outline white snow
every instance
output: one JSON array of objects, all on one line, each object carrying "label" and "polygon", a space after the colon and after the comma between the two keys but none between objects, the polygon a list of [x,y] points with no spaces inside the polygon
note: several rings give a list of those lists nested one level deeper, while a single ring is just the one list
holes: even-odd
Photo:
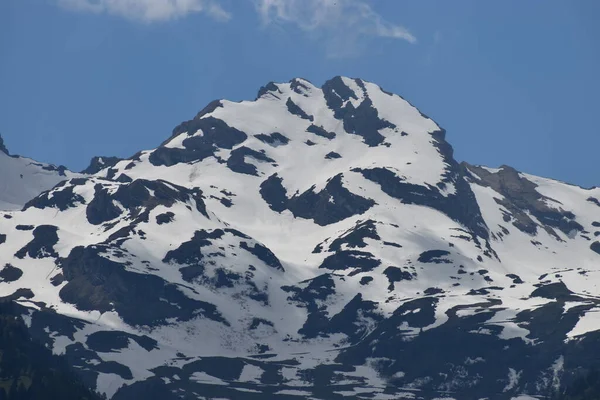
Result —
[{"label": "white snow", "polygon": [[574,338],[589,332],[596,331],[600,330],[600,309],[595,309],[586,312],[578,321],[574,328],[567,334],[567,338]]},{"label": "white snow", "polygon": [[260,368],[254,365],[246,364],[243,369],[241,374],[238,380],[241,382],[260,382],[260,378],[264,371]]},{"label": "white snow", "polygon": [[97,382],[96,386],[100,393],[106,394],[107,398],[111,398],[116,392],[125,382],[119,375],[111,373],[99,373],[97,378]]},{"label": "white snow", "polygon": [[214,385],[228,385],[228,383],[218,378],[203,372],[194,372],[190,377],[191,379],[199,382],[206,383]]},{"label": "white snow", "polygon": [[60,175],[58,171],[48,170],[43,168],[51,168],[50,164],[39,163],[28,158],[17,156],[9,156],[0,151],[0,170],[3,174],[0,178],[0,210],[17,210],[23,207],[25,203],[44,191],[50,189],[61,181],[80,175],[65,170],[65,176]]},{"label": "white snow", "polygon": [[508,392],[506,391],[513,390],[518,385],[519,381],[522,371],[517,372],[514,368],[509,368],[508,377],[508,382],[507,384],[503,390],[503,392]]}]

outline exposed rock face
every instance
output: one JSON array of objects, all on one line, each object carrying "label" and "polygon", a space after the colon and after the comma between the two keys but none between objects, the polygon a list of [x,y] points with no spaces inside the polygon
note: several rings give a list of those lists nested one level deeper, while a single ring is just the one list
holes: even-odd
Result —
[{"label": "exposed rock face", "polygon": [[125,322],[132,325],[151,326],[161,323],[165,323],[167,318],[175,318],[180,321],[186,321],[199,316],[226,323],[214,305],[188,298],[173,284],[165,281],[154,275],[140,275],[123,269],[121,265],[102,256],[108,249],[103,252],[101,248],[90,248],[76,247],[60,265],[67,283],[60,291],[60,296],[63,301],[76,305],[79,310],[95,310],[102,312],[116,311]]},{"label": "exposed rock face", "polygon": [[318,87],[303,79],[264,85],[254,102],[213,101],[192,119],[178,125],[162,145],[123,160],[97,156],[82,176],[0,152],[0,162],[19,164],[24,177],[13,176],[15,188],[40,176],[51,176],[9,211],[0,213],[0,301],[15,303],[32,336],[53,352],[63,354],[85,383],[112,399],[280,399],[401,398],[514,399],[521,395],[544,396],[598,365],[599,335],[594,318],[600,308],[596,287],[600,256],[600,189],[584,189],[525,174],[506,166],[496,169],[457,163],[442,128],[403,99],[361,79],[337,77]]},{"label": "exposed rock face", "polygon": [[439,210],[455,220],[460,222],[474,234],[487,239],[488,231],[474,196],[469,186],[464,180],[458,168],[452,172],[452,177],[449,181],[455,183],[455,193],[451,194],[444,193],[445,182],[441,182],[438,187],[430,186],[424,186],[408,183],[388,169],[381,168],[354,170],[359,172],[367,179],[379,184],[383,192],[405,203],[426,206]]},{"label": "exposed rock face", "polygon": [[[579,232],[585,229],[575,220],[576,216],[570,211],[566,211],[561,208],[561,203],[551,198],[542,195],[536,189],[537,185],[523,177],[513,168],[505,166],[500,167],[497,172],[493,173],[484,168],[470,165],[464,163],[465,166],[479,178],[479,182],[490,187],[505,198],[494,200],[508,211],[504,214],[505,221],[510,223],[518,229],[529,234],[536,234],[540,222],[545,230],[558,238],[554,229],[558,229],[566,234],[575,231]],[[548,202],[554,203],[555,207],[549,207]],[[539,222],[535,222],[532,217],[536,218]]]},{"label": "exposed rock face", "polygon": [[7,155],[11,155],[10,154],[4,143],[4,141],[1,135],[0,136],[0,152],[1,152]]},{"label": "exposed rock face", "polygon": [[372,200],[363,198],[352,193],[343,186],[341,174],[332,177],[327,183],[323,190],[317,193],[314,192],[314,186],[301,194],[296,194],[288,199],[286,190],[281,183],[281,179],[274,174],[262,183],[260,189],[260,194],[273,210],[279,212],[290,210],[294,216],[313,220],[319,225],[328,225],[345,219],[354,215],[361,215],[376,203]]},{"label": "exposed rock face", "polygon": [[[190,136],[182,141],[182,148],[175,148],[163,146],[155,150],[150,157],[150,162],[156,166],[171,166],[180,163],[187,163],[199,161],[209,157],[214,156],[216,151],[220,148],[230,149],[247,139],[247,135],[243,132],[228,126],[224,121],[210,117],[188,121],[184,126],[176,129],[175,133],[181,130]],[[194,137],[193,135],[199,132],[203,134]]]},{"label": "exposed rock face", "polygon": [[122,161],[122,158],[110,156],[111,157],[101,156],[94,156],[90,162],[90,164],[87,168],[82,171],[83,174],[94,174],[99,172],[103,169],[111,167],[118,163],[120,161]]}]

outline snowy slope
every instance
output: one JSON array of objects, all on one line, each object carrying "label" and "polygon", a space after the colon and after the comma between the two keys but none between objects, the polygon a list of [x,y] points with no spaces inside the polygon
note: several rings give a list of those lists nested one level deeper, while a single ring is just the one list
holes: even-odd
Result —
[{"label": "snowy slope", "polygon": [[600,306],[597,284],[600,271],[600,189],[586,189],[518,172],[508,166],[496,169],[456,163],[442,128],[400,97],[362,80],[337,77],[318,87],[303,79],[264,86],[254,101],[213,101],[193,119],[180,124],[163,144],[127,159],[93,163],[95,175],[74,177],[29,201],[22,211],[9,211],[0,216],[1,295],[20,304],[32,335],[69,359],[87,383],[114,399],[145,398],[317,399],[366,398],[502,398],[546,394],[593,364],[599,346]]},{"label": "snowy slope", "polygon": [[27,201],[38,195],[43,191],[51,188],[59,182],[75,175],[70,172],[66,168],[37,162],[28,158],[17,156],[10,156],[0,136],[0,171],[2,171],[2,175],[0,179],[0,210],[12,210],[21,209]]}]

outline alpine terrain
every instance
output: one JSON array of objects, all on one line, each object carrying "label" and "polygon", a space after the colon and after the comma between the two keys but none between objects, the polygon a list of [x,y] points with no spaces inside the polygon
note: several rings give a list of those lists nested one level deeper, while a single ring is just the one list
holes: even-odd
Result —
[{"label": "alpine terrain", "polygon": [[84,384],[111,399],[435,399],[524,399],[551,396],[600,364],[600,188],[587,189],[517,171],[510,167],[490,168],[457,162],[443,129],[405,100],[363,80],[336,76],[320,88],[303,79],[265,85],[253,101],[213,101],[192,119],[179,124],[160,146],[125,159],[98,157],[81,174],[10,155],[3,145],[0,155],[0,297],[15,306],[32,338],[66,360]]}]

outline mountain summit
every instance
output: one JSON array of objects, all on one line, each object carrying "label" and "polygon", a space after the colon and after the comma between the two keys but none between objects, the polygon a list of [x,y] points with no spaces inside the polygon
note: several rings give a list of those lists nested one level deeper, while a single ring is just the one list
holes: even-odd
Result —
[{"label": "mountain summit", "polygon": [[213,101],[192,119],[179,124],[161,145],[124,160],[97,157],[85,174],[71,177],[23,203],[23,209],[0,214],[1,295],[18,305],[32,336],[66,358],[89,386],[113,399],[174,399],[223,398],[230,399],[457,398],[509,399],[523,395],[547,395],[596,365],[595,354],[600,348],[597,318],[600,302],[595,284],[600,268],[600,189],[584,189],[503,167],[496,169],[456,162],[443,129],[402,98],[361,79],[335,77],[319,87],[303,79],[265,85],[254,101]]}]

